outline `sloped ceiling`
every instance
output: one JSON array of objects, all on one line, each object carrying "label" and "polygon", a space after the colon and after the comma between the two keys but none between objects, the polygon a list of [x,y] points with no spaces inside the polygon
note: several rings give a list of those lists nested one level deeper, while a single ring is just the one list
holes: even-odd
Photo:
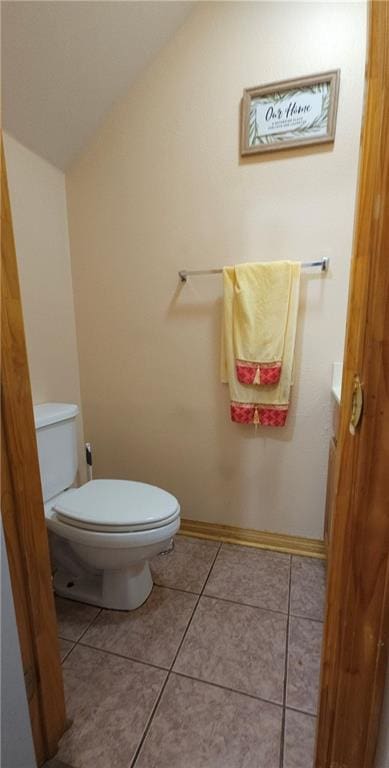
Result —
[{"label": "sloped ceiling", "polygon": [[25,145],[60,168],[66,169],[81,151],[115,101],[123,95],[141,71],[182,24],[193,8],[194,2],[139,2],[110,0],[78,1],[65,0],[38,2],[2,2],[2,120],[4,129]]}]

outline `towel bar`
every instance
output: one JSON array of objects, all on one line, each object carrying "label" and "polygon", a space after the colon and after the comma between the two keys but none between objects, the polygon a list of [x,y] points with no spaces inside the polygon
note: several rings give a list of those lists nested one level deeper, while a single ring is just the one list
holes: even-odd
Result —
[{"label": "towel bar", "polygon": [[[188,276],[192,276],[214,274],[221,274],[223,270],[220,267],[219,269],[199,270],[180,270],[178,273],[180,279],[182,283],[186,283]],[[315,267],[320,267],[322,272],[327,272],[329,267],[329,257],[323,257],[322,259],[315,261],[302,263],[301,268],[303,269]]]}]

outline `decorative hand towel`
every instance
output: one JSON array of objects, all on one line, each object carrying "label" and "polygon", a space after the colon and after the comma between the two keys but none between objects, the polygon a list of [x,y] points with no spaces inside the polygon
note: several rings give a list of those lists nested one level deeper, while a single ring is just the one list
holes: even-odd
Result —
[{"label": "decorative hand towel", "polygon": [[290,266],[290,288],[280,377],[278,383],[272,386],[258,386],[254,384],[243,384],[238,380],[235,361],[236,359],[234,343],[234,324],[236,271],[234,267],[223,268],[224,294],[224,315],[222,341],[222,381],[229,384],[231,407],[231,418],[234,422],[250,424],[260,424],[264,426],[284,426],[287,418],[292,380],[294,350],[299,296],[300,272],[300,264],[292,262]]},{"label": "decorative hand towel", "polygon": [[291,289],[292,261],[280,261],[271,263],[249,263],[235,266],[235,273],[233,307],[233,336],[237,378],[242,384],[273,385],[280,380]]}]

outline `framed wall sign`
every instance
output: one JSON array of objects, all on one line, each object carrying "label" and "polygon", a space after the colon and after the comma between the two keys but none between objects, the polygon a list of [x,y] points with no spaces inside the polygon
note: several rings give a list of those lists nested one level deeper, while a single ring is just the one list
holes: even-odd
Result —
[{"label": "framed wall sign", "polygon": [[246,155],[334,141],[335,137],[336,119],[340,77],[340,70],[332,71],[292,80],[287,80],[244,90],[242,105],[241,154]]}]

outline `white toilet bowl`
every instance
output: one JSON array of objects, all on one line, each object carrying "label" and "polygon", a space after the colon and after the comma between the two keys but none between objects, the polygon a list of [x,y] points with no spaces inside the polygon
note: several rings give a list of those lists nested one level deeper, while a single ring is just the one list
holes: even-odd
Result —
[{"label": "white toilet bowl", "polygon": [[146,600],[152,588],[152,579],[149,566],[150,559],[169,549],[180,524],[180,507],[174,496],[160,489],[146,484],[119,480],[93,480],[79,488],[66,491],[45,504],[46,523],[49,531],[52,558],[56,566],[54,585],[56,593],[61,596],[113,609],[129,610],[136,608]]},{"label": "white toilet bowl", "polygon": [[34,406],[34,412],[42,489],[54,573],[54,588],[58,595],[108,608],[127,610],[136,608],[145,601],[152,588],[152,581],[149,564],[151,558],[169,549],[180,524],[180,506],[176,498],[169,493],[152,485],[124,480],[92,480],[79,488],[73,488],[77,474],[77,439],[76,420],[79,410],[76,405],[63,403],[47,403]]}]

